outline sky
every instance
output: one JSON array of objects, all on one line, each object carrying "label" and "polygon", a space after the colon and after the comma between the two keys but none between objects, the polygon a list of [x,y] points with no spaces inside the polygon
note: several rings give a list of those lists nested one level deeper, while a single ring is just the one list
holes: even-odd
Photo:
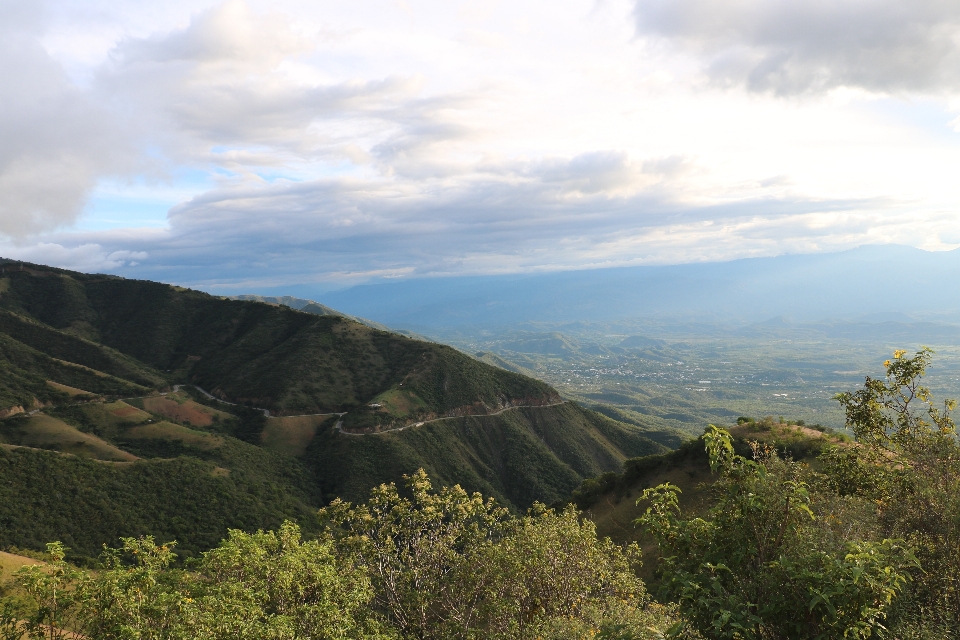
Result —
[{"label": "sky", "polygon": [[960,248],[960,3],[950,0],[629,0],[262,1],[0,0],[0,255],[74,269],[166,281],[225,294],[272,290],[299,283],[330,290],[364,282],[430,276],[540,272],[613,266],[720,261],[746,257],[838,251],[866,244],[898,243],[933,251]]}]

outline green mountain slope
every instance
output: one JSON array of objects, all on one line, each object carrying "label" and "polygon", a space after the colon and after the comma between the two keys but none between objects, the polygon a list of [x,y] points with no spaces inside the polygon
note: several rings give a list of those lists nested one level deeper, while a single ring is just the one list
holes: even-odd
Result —
[{"label": "green mountain slope", "polygon": [[[0,265],[0,419],[0,501],[0,545],[34,546],[50,538],[63,538],[79,552],[89,554],[118,536],[145,533],[178,539],[182,548],[195,553],[224,535],[227,527],[273,527],[284,517],[310,524],[312,510],[334,497],[363,498],[371,487],[424,467],[442,484],[456,484],[495,495],[507,506],[522,510],[536,500],[551,502],[566,496],[587,477],[620,469],[625,458],[666,450],[646,436],[643,429],[561,401],[556,391],[541,381],[481,362],[452,348],[370,327],[338,315],[318,315],[273,304],[225,299],[164,284],[69,272],[35,265]],[[172,385],[189,385],[174,394]]]},{"label": "green mountain slope", "polygon": [[[229,528],[252,530],[277,526],[285,519],[294,519],[310,528],[315,510],[291,482],[280,484],[269,474],[257,473],[255,468],[243,465],[223,474],[214,463],[187,456],[169,460],[140,461],[130,464],[112,464],[51,452],[0,446],[0,547],[42,548],[47,541],[61,540],[78,554],[95,558],[105,543],[115,544],[120,536],[153,535],[162,540],[177,540],[179,553],[192,555],[215,546]],[[262,450],[255,456],[262,459]]]},{"label": "green mountain slope", "polygon": [[[632,523],[645,512],[647,504],[636,505],[636,501],[644,489],[668,482],[681,488],[679,499],[681,508],[698,511],[706,507],[713,498],[710,487],[718,478],[710,469],[702,438],[686,441],[678,448],[669,452],[626,460],[622,473],[607,473],[587,479],[572,494],[571,500],[597,524],[598,532],[620,542],[637,541],[644,542],[646,536]],[[779,454],[801,462],[812,462],[828,446],[844,441],[829,429],[823,431],[802,426],[777,423],[769,419],[758,423],[748,423],[726,427],[734,438],[733,445],[739,455],[752,456],[750,442],[758,442],[773,447]]]},{"label": "green mountain slope", "polygon": [[305,457],[321,481],[325,494],[356,500],[365,498],[368,488],[423,468],[440,484],[461,484],[466,489],[492,495],[505,504],[524,509],[535,501],[552,502],[568,495],[584,478],[621,467],[625,458],[662,452],[666,448],[644,437],[639,431],[626,429],[620,424],[571,403],[556,406],[519,408],[493,416],[473,416],[433,422],[418,427],[366,436],[354,436],[329,428],[318,434]]},{"label": "green mountain slope", "polygon": [[249,301],[256,301],[270,304],[286,306],[303,312],[318,315],[330,315],[344,317],[374,328],[389,331],[389,328],[379,323],[346,314],[312,300],[299,298],[291,296],[266,296],[250,294],[234,295],[229,299]]},{"label": "green mountain slope", "polygon": [[283,414],[340,411],[370,403],[377,395],[405,384],[418,398],[410,418],[443,415],[458,409],[471,413],[485,413],[516,401],[528,404],[534,397],[545,401],[557,396],[547,384],[486,366],[450,348],[406,338],[356,323],[340,316],[317,316],[281,306],[223,299],[201,293],[152,282],[62,272],[34,267],[26,271],[8,271],[0,308],[12,311],[3,317],[34,319],[38,323],[8,321],[12,329],[0,327],[6,333],[41,331],[41,323],[58,330],[33,339],[27,344],[54,343],[56,335],[70,345],[58,346],[58,352],[87,343],[71,334],[81,334],[158,370],[168,371],[231,401],[255,404]]}]

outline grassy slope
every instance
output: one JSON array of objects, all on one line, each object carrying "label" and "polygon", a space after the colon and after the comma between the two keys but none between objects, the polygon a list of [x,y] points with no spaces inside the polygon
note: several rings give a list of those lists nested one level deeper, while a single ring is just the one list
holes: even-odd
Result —
[{"label": "grassy slope", "polygon": [[597,414],[570,403],[554,407],[514,409],[495,416],[472,416],[429,423],[422,426],[367,436],[355,436],[338,433],[330,426],[319,431],[307,454],[307,460],[321,481],[325,494],[342,496],[351,500],[364,500],[370,486],[396,479],[423,466],[439,484],[460,484],[470,491],[480,491],[516,508],[524,509],[534,501],[550,502],[563,498],[586,477],[607,471],[618,470],[626,456],[664,451],[664,447]]},{"label": "grassy slope", "polygon": [[155,396],[143,398],[141,402],[145,409],[155,414],[161,415],[176,421],[203,427],[209,427],[217,420],[224,420],[229,418],[231,414],[194,402],[187,395],[180,393],[163,396]]},{"label": "grassy slope", "polygon": [[333,427],[337,420],[337,416],[318,415],[314,416],[272,417],[268,419],[260,437],[260,445],[267,449],[281,454],[297,457],[303,456],[315,437],[319,429]]},{"label": "grassy slope", "polygon": [[11,553],[0,551],[0,594],[3,594],[3,588],[14,572],[24,566],[43,564],[39,560]]},{"label": "grassy slope", "polygon": [[135,460],[135,456],[89,433],[85,433],[59,419],[41,413],[27,417],[17,417],[0,422],[0,441],[6,444],[45,449],[50,449],[82,457],[108,461],[129,462]]}]

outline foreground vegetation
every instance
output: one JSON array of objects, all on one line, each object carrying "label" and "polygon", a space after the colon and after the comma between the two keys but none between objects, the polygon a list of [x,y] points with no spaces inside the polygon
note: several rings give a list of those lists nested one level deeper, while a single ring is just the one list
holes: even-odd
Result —
[{"label": "foreground vegetation", "polygon": [[[698,487],[709,499],[690,509],[681,508],[681,490],[669,482],[646,488],[638,501],[646,508],[635,524],[655,539],[659,550],[652,598],[638,574],[641,553],[637,543],[618,544],[597,535],[595,525],[572,505],[554,511],[538,504],[521,517],[457,486],[434,491],[425,471],[408,476],[403,491],[390,483],[374,489],[366,503],[356,505],[336,499],[319,513],[320,535],[305,535],[297,525],[287,521],[276,530],[251,533],[235,530],[214,549],[182,564],[174,563],[174,543],[157,545],[152,537],[124,538],[121,549],[106,549],[95,572],[66,563],[61,543],[49,544],[47,562],[19,567],[3,603],[0,638],[67,638],[72,633],[97,638],[599,638],[623,640],[668,637],[776,640],[783,638],[944,638],[959,633],[960,447],[949,401],[937,406],[921,380],[932,354],[924,349],[912,357],[900,350],[885,365],[885,379],[867,379],[863,389],[838,396],[856,439],[830,438],[805,447],[798,436],[787,442],[809,462],[785,458],[776,440],[754,440],[747,449],[726,430],[711,426],[698,442],[712,476]],[[633,464],[618,481],[605,480],[611,491],[665,462],[661,456]],[[765,424],[744,421],[744,428],[764,432]],[[597,499],[597,483],[586,483]]]},{"label": "foreground vegetation", "polygon": [[0,619],[0,638],[68,638],[74,632],[90,638],[218,638],[597,638],[618,639],[659,637],[673,622],[672,609],[652,603],[634,570],[640,556],[635,546],[622,547],[597,538],[594,527],[571,507],[558,513],[539,505],[522,517],[514,517],[491,501],[456,487],[433,491],[425,472],[408,477],[405,497],[391,484],[376,488],[366,504],[355,506],[337,500],[319,514],[328,527],[319,538],[304,539],[298,526],[288,522],[275,531],[247,533],[234,529],[220,545],[184,567],[174,567],[174,544],[157,545],[151,537],[124,539],[122,548],[104,551],[99,571],[80,570],[65,561],[62,544],[49,544],[47,564],[24,566],[16,571],[16,588],[4,601]]},{"label": "foreground vegetation", "polygon": [[920,382],[932,354],[924,349],[911,358],[899,350],[885,363],[886,379],[867,379],[863,389],[837,396],[858,442],[831,447],[819,456],[819,472],[805,464],[779,458],[772,447],[755,443],[750,458],[736,453],[729,433],[711,426],[703,438],[711,469],[720,477],[712,488],[713,505],[698,517],[683,516],[679,507],[677,486],[666,483],[645,490],[640,500],[649,505],[638,522],[657,539],[661,555],[660,596],[679,604],[685,627],[712,638],[789,638],[948,637],[960,631],[960,602],[958,598],[960,515],[960,453],[950,400],[937,407],[930,393]]}]

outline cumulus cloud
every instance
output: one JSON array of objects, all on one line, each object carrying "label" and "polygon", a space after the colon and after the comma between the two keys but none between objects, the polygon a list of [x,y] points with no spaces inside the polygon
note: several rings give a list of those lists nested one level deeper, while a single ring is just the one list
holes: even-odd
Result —
[{"label": "cumulus cloud", "polygon": [[110,112],[91,98],[89,92],[76,87],[40,44],[46,19],[39,4],[6,0],[0,5],[0,87],[0,218],[0,235],[19,236],[72,223],[81,211],[87,195],[101,175],[117,171],[131,160],[130,149]]},{"label": "cumulus cloud", "polygon": [[54,265],[63,268],[87,272],[115,271],[124,267],[135,267],[149,255],[145,252],[139,251],[105,249],[101,244],[89,243],[67,246],[57,243],[39,242],[34,245],[3,247],[4,257],[40,264]]},{"label": "cumulus cloud", "polygon": [[231,0],[193,15],[186,26],[149,36],[119,40],[85,86],[76,86],[40,43],[49,24],[41,4],[0,0],[5,19],[0,22],[0,82],[4,83],[0,109],[0,234],[19,237],[75,222],[91,191],[101,178],[145,175],[152,180],[171,180],[171,173],[186,166],[257,181],[264,168],[284,170],[292,176],[310,175],[316,162],[374,165],[383,173],[412,175],[450,170],[448,165],[437,161],[430,147],[463,135],[466,128],[446,121],[444,113],[462,103],[463,97],[419,98],[420,81],[414,75],[325,80],[316,73],[297,74],[286,64],[313,51],[318,41],[295,31],[287,15],[256,12],[243,0]]},{"label": "cumulus cloud", "polygon": [[880,93],[953,92],[960,89],[960,4],[945,0],[698,0],[637,0],[635,7],[636,28],[640,35],[661,37],[705,59],[705,70],[714,81],[760,91],[790,94],[826,91],[839,87],[854,87]]},{"label": "cumulus cloud", "polygon": [[213,162],[237,172],[250,171],[262,166],[291,166],[320,158],[357,156],[346,146],[370,136],[398,135],[398,114],[408,118],[409,109],[400,108],[413,101],[419,84],[412,78],[392,77],[329,82],[293,73],[287,63],[311,52],[318,43],[295,31],[286,15],[270,13],[256,13],[243,0],[232,0],[194,15],[187,27],[145,38],[124,40],[111,52],[110,59],[98,75],[98,90],[138,114],[146,136],[176,162]]}]

